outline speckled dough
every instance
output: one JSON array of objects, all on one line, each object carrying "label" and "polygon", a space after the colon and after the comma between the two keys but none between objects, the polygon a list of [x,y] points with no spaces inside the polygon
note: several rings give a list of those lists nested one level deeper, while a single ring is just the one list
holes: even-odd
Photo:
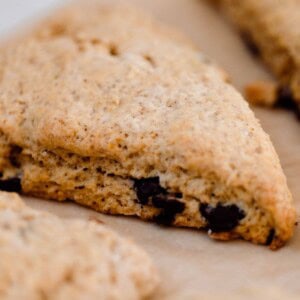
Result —
[{"label": "speckled dough", "polygon": [[226,80],[226,76],[183,37],[134,9],[123,5],[113,5],[111,1],[85,1],[83,5],[79,4],[61,11],[42,24],[30,35],[3,48],[0,55],[0,132],[1,150],[0,154],[1,188],[8,190],[22,190],[23,193],[62,201],[70,199],[104,213],[131,215],[169,225],[205,228],[211,237],[223,240],[242,237],[255,243],[268,244],[274,249],[284,244],[292,235],[295,219],[295,209],[277,156],[268,136],[264,133],[245,101]]},{"label": "speckled dough", "polygon": [[294,99],[298,104],[299,110],[300,96],[300,0],[245,0],[241,1],[229,0],[213,0],[221,4],[228,16],[236,25],[251,47],[271,68],[280,81],[280,86],[289,87]]},{"label": "speckled dough", "polygon": [[39,300],[46,299],[51,300],[78,299],[143,299],[153,294],[158,284],[158,276],[149,258],[145,253],[130,242],[119,237],[115,233],[94,221],[72,220],[62,220],[50,214],[33,210],[26,206],[16,194],[1,192],[0,198],[0,300]]}]

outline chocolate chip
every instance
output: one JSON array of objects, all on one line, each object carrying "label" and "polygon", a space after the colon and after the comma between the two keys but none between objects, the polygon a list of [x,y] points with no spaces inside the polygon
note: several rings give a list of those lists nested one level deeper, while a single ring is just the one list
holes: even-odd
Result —
[{"label": "chocolate chip", "polygon": [[21,192],[22,187],[21,186],[21,180],[18,178],[10,178],[12,179],[0,180],[0,190],[10,192]]},{"label": "chocolate chip", "polygon": [[269,246],[272,242],[275,236],[275,231],[272,227],[272,229],[270,229],[268,236],[266,240],[266,245]]},{"label": "chocolate chip", "polygon": [[171,225],[173,222],[175,218],[176,214],[181,213],[185,209],[185,205],[184,203],[179,201],[174,198],[173,198],[171,194],[163,195],[154,196],[152,199],[152,203],[154,207],[160,208],[162,209],[160,213],[154,218],[154,221],[162,225]]},{"label": "chocolate chip", "polygon": [[244,211],[239,208],[235,205],[226,205],[219,204],[215,207],[208,204],[200,204],[200,211],[202,215],[206,220],[208,224],[208,229],[214,232],[223,232],[230,231],[236,227],[239,223],[239,221],[245,217]]},{"label": "chocolate chip", "polygon": [[73,199],[69,198],[66,198],[62,201],[67,202],[74,203]]},{"label": "chocolate chip", "polygon": [[149,202],[149,198],[160,194],[166,194],[166,190],[160,186],[159,179],[159,177],[149,177],[151,178],[135,179],[134,182],[134,188],[136,192],[137,196],[138,199],[141,204],[146,204]]},{"label": "chocolate chip", "polygon": [[138,200],[141,204],[147,204],[152,205],[157,208],[161,209],[160,213],[153,219],[158,223],[164,225],[168,225],[172,224],[174,220],[177,213],[181,213],[185,208],[185,204],[177,200],[182,198],[182,193],[168,193],[167,190],[160,186],[159,177],[150,177],[152,178],[134,179],[134,188],[136,192]]},{"label": "chocolate chip", "polygon": [[294,111],[296,116],[299,121],[300,119],[300,111],[299,106],[295,100],[293,94],[293,93],[289,87],[287,86],[280,86],[277,90],[277,98],[276,100],[275,107],[279,108],[283,108],[289,110]]},{"label": "chocolate chip", "polygon": [[183,197],[182,193],[174,193],[174,196],[177,198],[182,198]]},{"label": "chocolate chip", "polygon": [[254,41],[254,40],[251,34],[247,32],[242,32],[241,35],[241,37],[245,44],[248,49],[253,56],[260,56],[260,50]]},{"label": "chocolate chip", "polygon": [[294,110],[296,105],[294,100],[292,91],[291,90],[288,86],[280,86],[277,91],[277,97],[275,105],[277,107],[279,107],[287,109]]}]

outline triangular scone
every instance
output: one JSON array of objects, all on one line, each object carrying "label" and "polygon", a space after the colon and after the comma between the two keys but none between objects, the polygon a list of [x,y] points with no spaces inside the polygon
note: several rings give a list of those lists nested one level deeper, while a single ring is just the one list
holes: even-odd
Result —
[{"label": "triangular scone", "polygon": [[262,83],[256,83],[248,90],[253,92],[249,96],[250,100],[257,98],[258,101],[266,100],[269,105],[273,103],[277,105],[292,108],[300,115],[300,13],[300,0],[245,0],[241,1],[231,0],[209,0],[217,3],[239,30],[248,47],[253,54],[261,57],[265,63],[269,66],[280,82],[280,87],[274,92],[270,89],[268,84],[262,89]]},{"label": "triangular scone", "polygon": [[40,299],[67,299],[78,300],[82,299],[97,300],[101,294],[101,299],[143,299],[153,294],[158,285],[158,279],[157,272],[145,252],[137,247],[133,243],[122,238],[96,221],[72,220],[62,220],[50,214],[34,210],[26,206],[16,194],[1,192],[0,198],[0,300],[17,299],[27,300]]},{"label": "triangular scone", "polygon": [[268,136],[264,133],[247,104],[231,85],[225,82],[224,74],[212,64],[191,44],[178,34],[171,31],[142,13],[126,6],[100,1],[67,8],[40,26],[33,34],[2,50],[1,58],[0,109],[1,155],[2,189],[17,189],[26,194],[64,201],[72,200],[104,213],[132,215],[170,225],[205,228],[213,238],[225,240],[240,237],[253,242],[278,247],[291,237],[295,220],[295,210],[278,158]]}]

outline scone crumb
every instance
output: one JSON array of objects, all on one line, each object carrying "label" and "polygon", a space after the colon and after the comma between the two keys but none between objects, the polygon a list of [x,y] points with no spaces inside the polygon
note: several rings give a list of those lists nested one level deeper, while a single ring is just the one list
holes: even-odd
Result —
[{"label": "scone crumb", "polygon": [[276,104],[277,98],[277,93],[278,89],[277,84],[269,81],[255,81],[245,87],[245,96],[247,100],[250,104],[259,106],[272,107]]}]

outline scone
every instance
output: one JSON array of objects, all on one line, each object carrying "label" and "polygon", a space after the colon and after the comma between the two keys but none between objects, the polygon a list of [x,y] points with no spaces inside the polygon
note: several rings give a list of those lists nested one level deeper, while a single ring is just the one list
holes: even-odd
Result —
[{"label": "scone", "polygon": [[[251,51],[260,56],[272,70],[278,78],[280,82],[280,86],[277,90],[277,97],[273,97],[272,94],[265,95],[266,99],[262,99],[269,102],[267,99],[272,99],[274,104],[281,104],[299,110],[300,98],[300,0],[245,0],[241,1],[229,0],[212,0],[219,3],[229,17],[237,27],[245,40]],[[254,98],[260,97],[260,88],[251,88],[251,90],[258,90],[258,94],[253,95]]]},{"label": "scone", "polygon": [[143,299],[153,294],[158,282],[158,276],[149,258],[145,253],[130,242],[120,237],[102,225],[92,221],[74,220],[62,220],[50,214],[33,210],[26,206],[16,194],[1,192],[0,198],[0,300],[12,300],[16,299],[28,300],[91,299]]},{"label": "scone", "polygon": [[136,216],[162,224],[206,229],[211,237],[223,240],[242,238],[256,243],[269,245],[274,249],[284,244],[292,235],[295,219],[295,210],[279,160],[269,139],[242,97],[226,80],[226,76],[194,47],[188,40],[133,8],[110,1],[85,1],[62,10],[39,26],[32,34],[1,49],[0,115],[1,153],[0,157],[1,189],[20,191],[25,194],[62,201],[71,200],[105,213]]}]

